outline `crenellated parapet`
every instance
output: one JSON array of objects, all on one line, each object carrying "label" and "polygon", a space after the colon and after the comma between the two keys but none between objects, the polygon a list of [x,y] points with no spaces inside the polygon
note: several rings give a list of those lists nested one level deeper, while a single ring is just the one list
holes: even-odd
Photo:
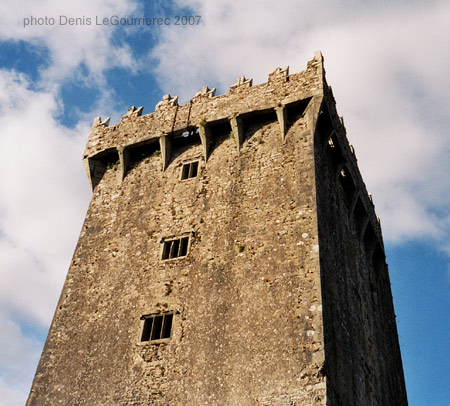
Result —
[{"label": "crenellated parapet", "polygon": [[268,78],[268,82],[284,82],[288,81],[289,77],[289,66],[287,66],[282,68],[278,67],[271,72],[269,74]]},{"label": "crenellated parapet", "polygon": [[[161,101],[157,104],[154,112],[142,116],[142,108],[131,107],[118,124],[110,126],[108,120],[103,121],[99,118],[95,120],[90,135],[84,154],[84,159],[89,159],[112,148],[117,150],[150,138],[156,138],[186,129],[191,126],[199,127],[199,122],[208,125],[235,117],[248,115],[258,111],[275,111],[298,101],[322,94],[324,84],[322,55],[319,53],[308,63],[306,71],[289,75],[289,68],[278,68],[269,74],[269,81],[252,87],[252,79],[248,79],[243,76],[238,79],[236,84],[230,87],[230,92],[226,94],[215,96],[215,88],[211,89],[206,86],[192,98],[190,103],[179,105],[177,96],[165,95]],[[283,121],[283,114],[275,113],[280,119],[282,129],[287,125]],[[279,138],[284,139],[285,135],[285,129]]]},{"label": "crenellated parapet", "polygon": [[230,94],[239,93],[253,86],[253,80],[252,78],[248,79],[244,76],[240,76],[242,77],[237,78],[237,82],[231,86],[230,87]]}]

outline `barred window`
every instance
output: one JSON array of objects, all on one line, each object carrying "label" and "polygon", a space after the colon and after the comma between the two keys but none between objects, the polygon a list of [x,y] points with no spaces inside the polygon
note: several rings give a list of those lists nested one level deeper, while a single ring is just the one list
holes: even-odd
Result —
[{"label": "barred window", "polygon": [[192,162],[186,163],[182,165],[181,180],[184,180],[196,177],[198,172],[198,169],[199,161],[194,161]]},{"label": "barred window", "polygon": [[189,240],[189,236],[185,236],[177,239],[165,240],[164,243],[162,255],[162,260],[172,259],[175,258],[187,256],[187,252]]},{"label": "barred window", "polygon": [[171,337],[171,333],[173,318],[173,313],[159,313],[161,314],[145,315],[140,318],[144,320],[142,335],[141,336],[141,342],[150,342],[163,339],[168,339]]}]

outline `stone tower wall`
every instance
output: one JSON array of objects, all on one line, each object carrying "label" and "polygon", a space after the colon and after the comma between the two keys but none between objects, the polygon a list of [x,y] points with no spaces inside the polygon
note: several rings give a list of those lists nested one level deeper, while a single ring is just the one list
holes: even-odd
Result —
[{"label": "stone tower wall", "polygon": [[354,148],[348,143],[342,120],[336,113],[333,95],[330,89],[326,91],[315,134],[316,189],[319,231],[320,261],[324,315],[324,324],[328,405],[407,405],[407,400],[388,271],[386,264],[380,224],[375,212],[371,197],[368,193],[357,166]]},{"label": "stone tower wall", "polygon": [[[267,82],[253,87],[251,79],[240,78],[227,95],[216,96],[207,86],[188,103],[178,107],[177,98],[166,95],[152,114],[142,115],[142,108],[132,107],[117,125],[109,126],[109,120],[95,119],[83,159],[94,192],[30,394],[27,405],[241,405],[288,406],[358,404],[398,405],[403,403],[363,402],[361,375],[372,391],[379,391],[383,383],[396,373],[379,375],[379,381],[364,373],[364,359],[375,375],[380,372],[386,351],[396,346],[395,324],[384,334],[377,324],[380,311],[365,303],[364,317],[357,312],[362,305],[351,296],[360,294],[362,302],[369,300],[364,283],[345,288],[333,262],[349,263],[344,279],[349,285],[365,255],[347,232],[343,242],[335,242],[335,234],[347,231],[338,195],[332,197],[334,177],[328,171],[326,141],[335,123],[333,98],[325,83],[322,57],[319,52],[303,72],[290,75],[287,68],[272,71]],[[170,338],[142,342],[145,318],[167,313],[173,316]],[[354,351],[346,347],[356,341],[344,335],[365,328],[365,316],[370,318],[369,330],[362,332],[353,361],[358,364],[349,372],[346,358]],[[393,314],[386,271],[376,286],[387,313]],[[185,253],[179,257],[166,259],[171,240],[189,238]],[[368,198],[354,160],[352,168],[366,208]],[[382,254],[381,231],[369,206],[368,213]],[[368,346],[374,335],[392,340],[392,346]],[[198,175],[189,179],[182,179],[193,162],[198,162]],[[335,327],[339,317],[352,326],[345,330]],[[340,224],[334,224],[332,216],[338,216]],[[324,103],[332,105],[324,114]]]}]

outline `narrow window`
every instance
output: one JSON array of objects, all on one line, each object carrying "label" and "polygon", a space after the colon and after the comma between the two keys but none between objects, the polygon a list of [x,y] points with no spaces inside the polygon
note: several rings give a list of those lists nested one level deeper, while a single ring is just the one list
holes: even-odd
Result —
[{"label": "narrow window", "polygon": [[193,178],[197,176],[198,172],[198,167],[199,161],[196,161],[184,164],[183,164],[182,168],[181,179],[183,180]]},{"label": "narrow window", "polygon": [[159,338],[163,339],[170,338],[171,334],[172,322],[173,315],[172,314],[168,314],[164,316],[161,334],[161,337]]},{"label": "narrow window", "polygon": [[352,203],[354,195],[356,191],[356,187],[355,186],[352,178],[347,168],[344,167],[341,171],[339,175],[339,180],[343,193],[345,206],[349,209]]},{"label": "narrow window", "polygon": [[151,335],[150,339],[151,341],[160,339],[161,338],[161,334],[163,318],[164,316],[160,315],[162,316],[155,316],[153,319],[153,326]]},{"label": "narrow window", "polygon": [[162,314],[141,316],[144,321],[143,329],[141,337],[141,342],[150,342],[162,339],[167,339],[171,337],[171,333],[173,317],[173,313],[166,313]]},{"label": "narrow window", "polygon": [[162,260],[172,259],[174,258],[183,257],[187,255],[188,246],[189,242],[189,236],[178,238],[177,239],[165,240],[164,242],[162,254]]},{"label": "narrow window", "polygon": [[144,324],[141,339],[142,342],[150,340],[151,332],[153,324],[153,318],[151,317],[144,319]]},{"label": "narrow window", "polygon": [[186,256],[187,254],[188,243],[189,237],[184,237],[180,239],[179,256]]},{"label": "narrow window", "polygon": [[358,198],[353,213],[353,217],[356,230],[356,232],[358,239],[361,238],[361,233],[362,235],[363,228],[367,219],[367,214],[363,204],[358,196]]},{"label": "narrow window", "polygon": [[179,253],[180,239],[176,239],[176,240],[171,241],[171,246],[169,254],[169,258],[175,258],[180,256]]},{"label": "narrow window", "polygon": [[344,158],[337,138],[336,133],[332,133],[331,137],[328,139],[327,148],[327,152],[332,164],[333,168],[333,173],[335,173],[339,165],[343,162],[344,162]]}]

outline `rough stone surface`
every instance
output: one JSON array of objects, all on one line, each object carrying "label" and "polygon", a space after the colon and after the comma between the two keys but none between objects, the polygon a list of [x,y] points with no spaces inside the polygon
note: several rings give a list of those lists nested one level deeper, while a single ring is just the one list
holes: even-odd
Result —
[{"label": "rough stone surface", "polygon": [[[132,107],[117,125],[108,126],[109,122],[95,119],[83,160],[94,192],[28,400],[27,405],[259,405],[263,406],[354,405],[407,405],[388,275],[384,260],[381,230],[345,136],[345,129],[336,114],[332,92],[325,82],[322,57],[317,54],[304,72],[290,75],[287,68],[273,70],[265,84],[252,87],[251,80],[241,78],[226,95],[216,96],[206,87],[187,105],[178,106],[176,98],[166,95],[153,114],[141,116],[142,110]],[[141,342],[143,323],[141,316],[168,311],[174,312],[171,338],[154,342]],[[164,239],[189,234],[188,255],[162,261]],[[198,176],[181,181],[182,164],[199,160]],[[180,136],[183,132],[197,129],[197,134]]]}]

